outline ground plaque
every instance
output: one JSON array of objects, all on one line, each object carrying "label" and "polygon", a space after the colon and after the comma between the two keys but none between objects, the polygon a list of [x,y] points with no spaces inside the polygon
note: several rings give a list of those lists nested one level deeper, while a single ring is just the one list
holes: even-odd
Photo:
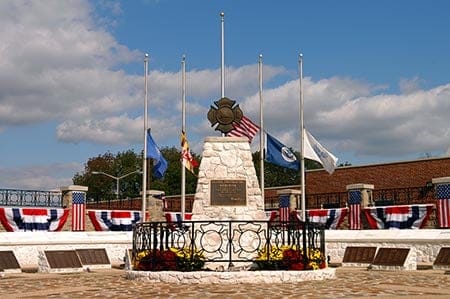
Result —
[{"label": "ground plaque", "polygon": [[433,266],[441,266],[450,267],[450,247],[445,247],[441,248],[436,259],[433,264]]},{"label": "ground plaque", "polygon": [[79,268],[83,267],[78,256],[75,250],[56,250],[54,251],[45,251],[45,255],[47,260],[50,267],[51,268]]},{"label": "ground plaque", "polygon": [[13,252],[14,251],[0,251],[0,269],[2,270],[19,269],[20,271],[20,266]]},{"label": "ground plaque", "polygon": [[246,180],[211,180],[210,185],[211,191],[210,195],[211,205],[234,206],[246,206]]},{"label": "ground plaque", "polygon": [[373,265],[388,266],[402,266],[404,265],[410,249],[404,248],[380,248],[377,253],[374,260]]},{"label": "ground plaque", "polygon": [[76,253],[77,253],[80,259],[82,265],[108,265],[111,263],[110,262],[105,249],[103,248],[101,249],[76,249]]},{"label": "ground plaque", "polygon": [[343,263],[365,263],[369,264],[373,262],[375,255],[377,247],[356,247],[348,246],[345,250],[343,261]]}]

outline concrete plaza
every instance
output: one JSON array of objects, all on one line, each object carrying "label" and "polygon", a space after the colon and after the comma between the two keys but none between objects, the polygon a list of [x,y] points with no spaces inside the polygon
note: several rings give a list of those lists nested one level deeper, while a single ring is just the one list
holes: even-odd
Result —
[{"label": "concrete plaza", "polygon": [[293,284],[251,284],[223,285],[218,284],[206,285],[175,285],[159,283],[155,284],[140,281],[126,280],[123,270],[118,269],[98,270],[87,272],[69,274],[57,273],[5,273],[0,280],[0,298],[240,298],[369,298],[373,297],[382,298],[450,298],[450,276],[443,270],[389,271],[376,271],[359,268],[347,268],[339,267],[336,272],[336,279],[317,281],[309,281]]}]

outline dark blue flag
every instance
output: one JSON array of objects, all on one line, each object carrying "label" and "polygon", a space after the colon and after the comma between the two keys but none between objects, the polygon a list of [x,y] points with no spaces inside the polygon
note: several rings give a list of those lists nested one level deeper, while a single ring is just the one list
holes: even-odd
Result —
[{"label": "dark blue flag", "polygon": [[296,170],[299,170],[300,167],[299,162],[293,152],[279,141],[272,136],[266,133],[266,153],[265,160],[271,163],[278,165],[282,167],[288,168]]},{"label": "dark blue flag", "polygon": [[159,149],[151,135],[150,130],[148,130],[147,133],[147,158],[150,158],[154,160],[153,173],[153,174],[157,179],[162,178],[166,170],[167,170],[168,164],[167,162],[162,155]]}]

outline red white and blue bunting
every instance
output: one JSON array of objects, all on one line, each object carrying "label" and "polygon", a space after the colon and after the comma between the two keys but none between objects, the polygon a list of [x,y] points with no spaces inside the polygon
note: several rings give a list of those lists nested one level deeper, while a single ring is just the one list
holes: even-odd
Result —
[{"label": "red white and blue bunting", "polygon": [[321,209],[307,210],[307,214],[309,222],[318,223],[325,225],[325,229],[338,229],[344,219],[347,215],[348,208],[337,208],[335,209]]},{"label": "red white and blue bunting", "polygon": [[88,215],[96,231],[132,231],[132,226],[141,220],[141,211],[121,210],[88,210]]},{"label": "red white and blue bunting", "polygon": [[380,207],[369,207],[363,209],[368,223],[371,229],[416,229],[423,228],[426,224],[434,206],[433,204],[421,204],[417,205],[390,206]]},{"label": "red white and blue bunting", "polygon": [[60,231],[67,220],[69,213],[69,209],[59,208],[40,208],[18,207],[4,207],[0,209],[0,220],[6,231],[10,232],[29,231]]}]

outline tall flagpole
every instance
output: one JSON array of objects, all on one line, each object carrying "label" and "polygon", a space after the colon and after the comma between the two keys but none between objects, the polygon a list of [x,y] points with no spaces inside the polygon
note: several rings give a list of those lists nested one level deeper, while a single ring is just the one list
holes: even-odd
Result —
[{"label": "tall flagpole", "polygon": [[[186,73],[185,64],[186,60],[185,55],[183,55],[181,64],[182,68],[182,134],[186,134],[186,119],[185,114],[186,106],[185,108],[186,96]],[[184,222],[185,218],[185,181],[186,171],[184,163],[184,159],[182,156],[181,171],[182,179],[181,192],[181,213],[182,219]],[[183,154],[183,150],[182,148],[182,152]]]},{"label": "tall flagpole", "polygon": [[301,215],[302,221],[306,221],[306,212],[305,191],[305,172],[304,168],[305,164],[304,158],[305,160],[304,154],[305,146],[304,140],[305,136],[304,131],[304,112],[303,87],[302,83],[303,77],[303,54],[299,53],[299,87],[300,109],[300,127],[301,135],[300,133],[301,146],[300,157],[301,165],[300,163],[301,177],[301,209],[302,213]]},{"label": "tall flagpole", "polygon": [[147,177],[147,140],[148,118],[148,62],[149,58],[147,52],[144,56],[144,83],[145,87],[144,104],[144,141],[143,164],[143,174],[142,193],[141,216],[142,214],[141,222],[145,222],[146,209],[146,205]]},{"label": "tall flagpole", "polygon": [[225,73],[224,75],[225,69],[224,50],[224,12],[222,12],[220,13],[221,19],[221,98],[225,97]]},{"label": "tall flagpole", "polygon": [[260,188],[261,188],[263,203],[264,201],[265,194],[264,187],[265,189],[264,182],[264,135],[263,112],[263,98],[262,94],[263,84],[263,67],[262,54],[260,54],[259,57],[258,64],[259,86],[260,111]]}]

